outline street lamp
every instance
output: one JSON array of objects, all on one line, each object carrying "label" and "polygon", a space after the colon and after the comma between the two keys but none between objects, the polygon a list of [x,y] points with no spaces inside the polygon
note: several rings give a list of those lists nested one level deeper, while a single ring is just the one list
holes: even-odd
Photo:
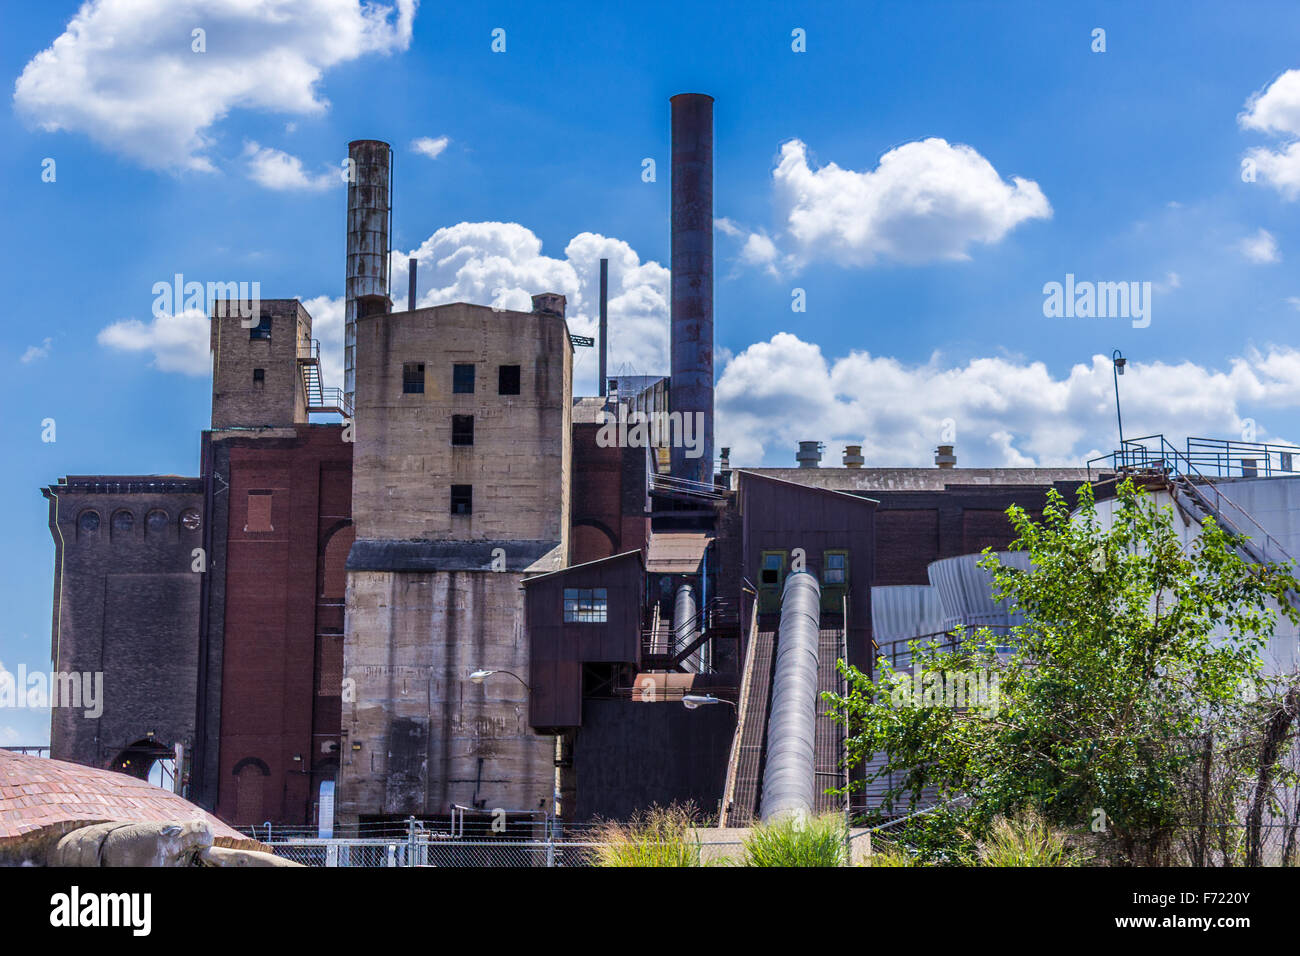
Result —
[{"label": "street lamp", "polygon": [[1118,388],[1118,377],[1124,374],[1126,360],[1119,349],[1115,349],[1112,354],[1113,370],[1113,378],[1115,391],[1117,415],[1117,421],[1119,430],[1120,450],[1122,456],[1124,452],[1124,444],[1122,424],[1122,416],[1120,406],[1120,400]]},{"label": "street lamp", "polygon": [[483,669],[479,669],[470,673],[469,680],[477,684],[482,684],[487,678],[496,674],[505,674],[510,676],[519,681],[526,689],[531,690],[528,684],[516,674],[507,670]]},{"label": "street lamp", "polygon": [[731,701],[715,697],[711,695],[688,695],[682,696],[681,701],[687,710],[694,710],[702,706],[717,704],[727,704],[736,709],[736,704]]}]

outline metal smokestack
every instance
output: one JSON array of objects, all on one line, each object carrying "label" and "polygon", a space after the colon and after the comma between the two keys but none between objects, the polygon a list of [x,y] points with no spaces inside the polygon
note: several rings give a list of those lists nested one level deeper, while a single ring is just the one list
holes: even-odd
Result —
[{"label": "metal smokestack", "polygon": [[358,300],[365,296],[389,296],[392,152],[389,143],[372,140],[358,140],[348,143],[349,156],[347,200],[347,251],[345,297],[344,383],[345,401],[349,407],[355,408],[356,337],[355,324],[358,314]]},{"label": "metal smokestack", "polygon": [[679,94],[671,98],[672,165],[671,308],[671,358],[670,411],[682,413],[684,429],[688,420],[693,434],[696,421],[702,423],[701,456],[691,459],[684,442],[674,441],[670,454],[672,476],[712,484],[713,466],[713,97],[703,94]]},{"label": "metal smokestack", "polygon": [[417,275],[418,259],[411,257],[408,261],[408,311],[412,311],[416,308],[417,292]]},{"label": "metal smokestack", "polygon": [[605,397],[607,392],[607,339],[608,259],[603,257],[600,261],[599,307],[599,339],[600,343],[599,364],[599,396]]}]

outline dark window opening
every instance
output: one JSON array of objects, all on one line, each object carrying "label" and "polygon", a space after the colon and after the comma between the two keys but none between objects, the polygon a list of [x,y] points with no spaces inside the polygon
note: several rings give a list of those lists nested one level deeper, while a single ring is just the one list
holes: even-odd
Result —
[{"label": "dark window opening", "polygon": [[501,365],[499,369],[499,395],[520,395],[520,377],[521,367],[517,365]]},{"label": "dark window opening", "polygon": [[425,392],[424,363],[404,363],[403,368],[403,394],[420,394]]},{"label": "dark window opening", "polygon": [[472,446],[474,442],[474,417],[470,415],[452,415],[452,432],[451,445],[456,446]]},{"label": "dark window opening", "polygon": [[468,515],[472,513],[472,485],[451,485],[451,497],[450,510],[452,515]]},{"label": "dark window opening", "polygon": [[766,585],[773,585],[780,583],[780,576],[784,566],[784,555],[777,553],[768,553],[763,556],[760,583]]},{"label": "dark window opening", "polygon": [[581,589],[566,589],[564,591],[564,623],[607,623],[607,588]]},{"label": "dark window opening", "polygon": [[260,387],[264,386],[265,376],[265,370],[261,368],[253,368],[253,383],[255,387]]},{"label": "dark window opening", "polygon": [[453,394],[472,394],[475,389],[475,366],[471,364],[453,364]]},{"label": "dark window opening", "polygon": [[271,340],[272,317],[268,315],[262,315],[259,320],[258,324],[250,328],[250,340]]}]

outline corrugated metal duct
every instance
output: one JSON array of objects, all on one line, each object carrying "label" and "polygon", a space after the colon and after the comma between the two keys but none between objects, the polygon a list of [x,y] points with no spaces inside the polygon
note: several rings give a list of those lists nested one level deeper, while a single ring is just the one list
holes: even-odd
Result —
[{"label": "corrugated metal duct", "polygon": [[[931,584],[938,590],[945,614],[945,628],[970,627],[990,627],[1004,629],[1024,622],[1023,613],[1012,613],[1005,602],[995,602],[992,597],[994,585],[992,573],[978,566],[981,554],[967,554],[933,562],[927,567]],[[1027,570],[1032,566],[1028,551],[996,552],[1002,565]]]},{"label": "corrugated metal duct", "polygon": [[912,639],[923,635],[936,634],[945,631],[946,617],[938,589],[929,585],[874,586],[871,591],[872,635],[876,642],[881,645],[891,642]]},{"label": "corrugated metal duct", "polygon": [[760,818],[766,821],[790,815],[806,817],[812,814],[815,797],[815,729],[818,704],[818,648],[820,613],[820,586],[815,576],[804,571],[788,575],[783,591],[767,735],[766,755],[760,811]]},{"label": "corrugated metal duct", "polygon": [[[698,607],[694,589],[691,584],[682,584],[675,593],[673,621],[674,635],[674,650],[679,650],[693,641],[698,635]],[[699,672],[699,651],[697,650],[682,662],[688,671]]]}]

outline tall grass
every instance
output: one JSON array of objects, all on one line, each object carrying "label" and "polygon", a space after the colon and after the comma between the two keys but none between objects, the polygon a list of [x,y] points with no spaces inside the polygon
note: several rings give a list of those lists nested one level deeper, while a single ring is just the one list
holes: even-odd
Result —
[{"label": "tall grass", "polygon": [[1031,808],[1013,817],[996,817],[985,838],[975,841],[976,859],[969,861],[974,865],[998,867],[1061,867],[1080,866],[1087,862],[1087,855],[1076,847],[1072,846],[1066,833],[1054,828]]},{"label": "tall grass", "polygon": [[837,814],[828,814],[821,817],[805,820],[789,817],[773,823],[757,824],[744,842],[744,855],[740,865],[755,867],[833,867],[845,865],[845,834],[843,817]]},{"label": "tall grass", "polygon": [[600,845],[594,849],[593,864],[602,867],[684,867],[701,865],[699,840],[695,830],[695,811],[692,805],[674,805],[666,807],[654,807],[636,815],[628,823],[606,823],[598,829],[596,839]]}]

